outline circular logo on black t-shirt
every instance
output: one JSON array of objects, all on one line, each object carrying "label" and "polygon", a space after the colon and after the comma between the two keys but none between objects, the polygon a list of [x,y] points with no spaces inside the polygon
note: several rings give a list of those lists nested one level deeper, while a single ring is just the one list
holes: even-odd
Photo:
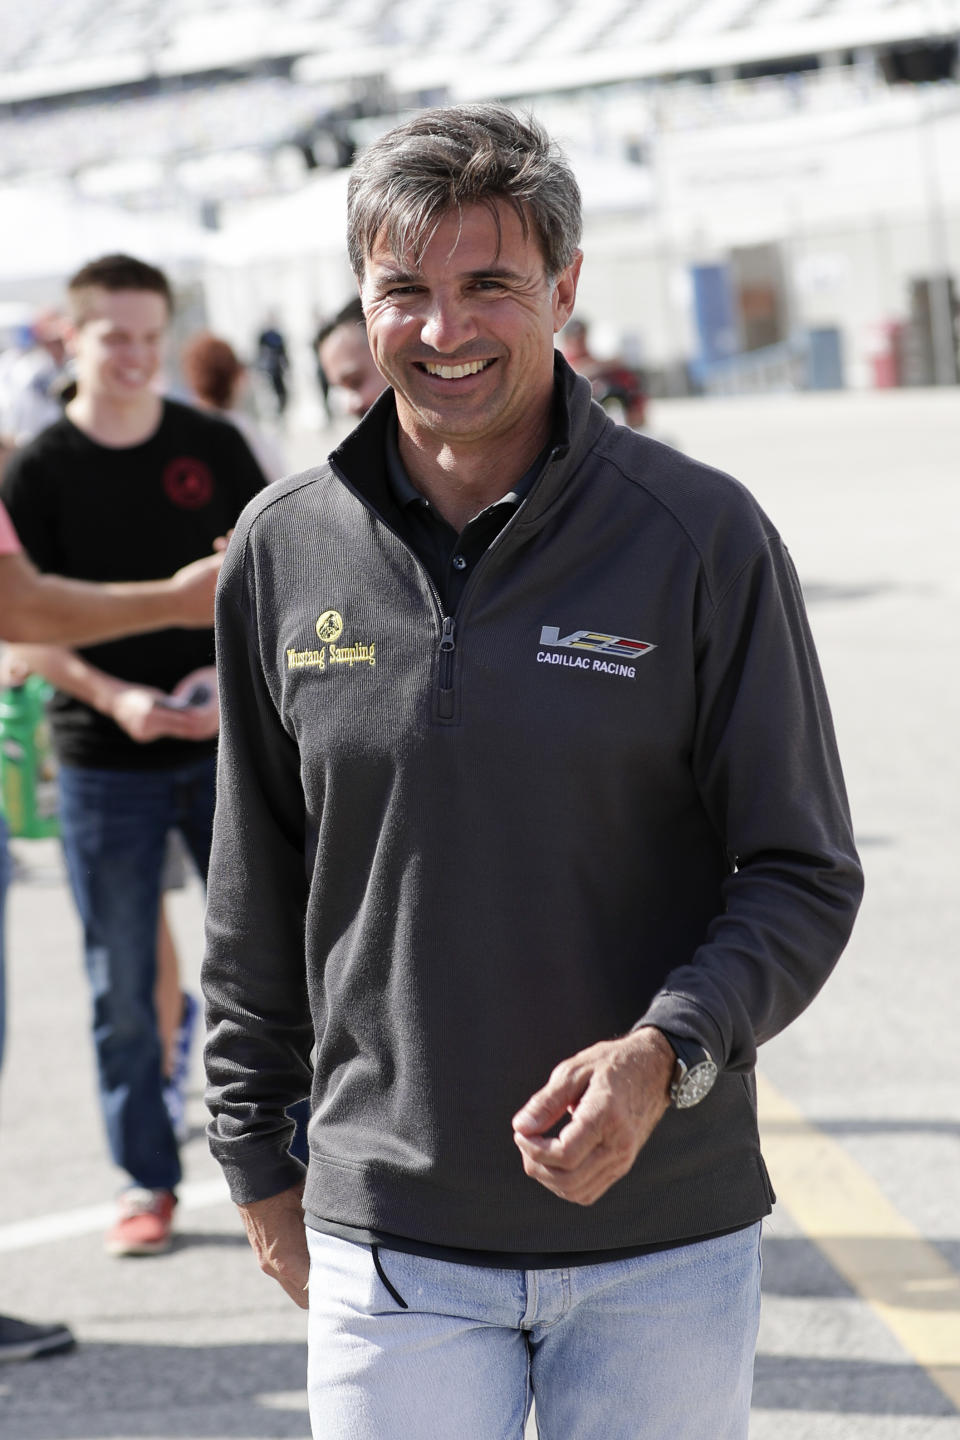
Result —
[{"label": "circular logo on black t-shirt", "polygon": [[190,457],[182,457],[170,461],[164,470],[162,480],[165,493],[174,504],[186,509],[198,509],[208,504],[212,498],[214,487],[213,476],[208,466],[201,460]]}]

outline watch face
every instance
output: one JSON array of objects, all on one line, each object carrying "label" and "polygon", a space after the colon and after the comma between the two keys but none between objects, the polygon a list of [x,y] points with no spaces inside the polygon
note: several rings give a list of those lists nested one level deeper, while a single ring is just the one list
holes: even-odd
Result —
[{"label": "watch face", "polygon": [[712,1059],[708,1058],[688,1068],[674,1088],[673,1101],[677,1108],[689,1108],[703,1100],[712,1088],[718,1073],[716,1064]]}]

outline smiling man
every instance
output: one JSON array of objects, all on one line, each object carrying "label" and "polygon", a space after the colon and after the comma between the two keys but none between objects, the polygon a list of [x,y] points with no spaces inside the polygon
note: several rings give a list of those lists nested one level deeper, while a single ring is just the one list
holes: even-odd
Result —
[{"label": "smiling man", "polygon": [[[826,979],[850,932],[861,884],[829,714],[793,570],[774,527],[737,483],[609,420],[553,347],[573,308],[581,263],[579,191],[568,165],[539,127],[496,105],[428,111],[372,144],[350,177],[348,239],[374,359],[390,387],[324,466],[279,484],[245,511],[226,560],[217,610],[223,726],[205,966],[211,1139],[264,1270],[308,1310],[312,1433],[364,1440],[520,1440],[533,1394],[543,1440],[741,1440],[746,1435],[759,1301],[759,1226],[773,1199],[759,1150],[753,1077],[757,1046],[790,1023]],[[286,1106],[312,1090],[307,1174],[290,1159]]]}]

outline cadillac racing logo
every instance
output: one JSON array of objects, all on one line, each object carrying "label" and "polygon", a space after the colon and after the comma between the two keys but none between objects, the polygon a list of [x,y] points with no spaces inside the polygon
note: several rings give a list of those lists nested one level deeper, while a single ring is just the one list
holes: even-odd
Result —
[{"label": "cadillac racing logo", "polygon": [[[537,653],[537,662],[610,674],[632,679],[636,677],[636,666],[627,662],[637,660],[656,648],[653,643],[589,630],[577,630],[563,637],[556,626],[542,626],[540,636],[540,648]],[[565,650],[583,652],[575,655],[559,653]]]}]

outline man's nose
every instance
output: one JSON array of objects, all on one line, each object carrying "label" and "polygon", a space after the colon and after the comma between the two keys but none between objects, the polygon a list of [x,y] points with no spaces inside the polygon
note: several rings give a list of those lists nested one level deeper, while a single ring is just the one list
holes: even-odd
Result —
[{"label": "man's nose", "polygon": [[421,341],[440,353],[447,355],[455,353],[457,349],[476,335],[477,327],[469,307],[461,298],[433,296],[428,311],[424,318],[421,330]]}]

